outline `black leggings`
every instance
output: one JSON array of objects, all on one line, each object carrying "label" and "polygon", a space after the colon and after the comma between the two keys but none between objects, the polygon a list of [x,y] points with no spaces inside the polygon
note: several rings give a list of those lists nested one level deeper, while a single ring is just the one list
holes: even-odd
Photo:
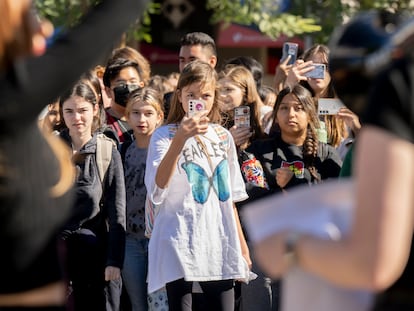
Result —
[{"label": "black leggings", "polygon": [[[205,306],[204,310],[227,311],[234,311],[234,280],[222,280],[218,281],[198,282],[203,291],[203,303]],[[193,282],[188,282],[183,279],[180,279],[166,284],[167,295],[168,297],[169,311],[192,311],[192,292]]]}]

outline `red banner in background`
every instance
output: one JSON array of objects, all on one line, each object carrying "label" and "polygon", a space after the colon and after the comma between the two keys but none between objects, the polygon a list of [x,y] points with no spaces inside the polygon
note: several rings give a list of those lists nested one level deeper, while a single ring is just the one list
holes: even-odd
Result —
[{"label": "red banner in background", "polygon": [[139,49],[142,54],[146,57],[151,64],[177,64],[177,70],[178,68],[178,56],[179,50],[172,50],[164,48],[161,48],[154,45],[145,43],[141,43]]},{"label": "red banner in background", "polygon": [[[263,34],[259,31],[253,28],[239,25],[235,24],[231,24],[227,26],[225,24],[221,24],[217,36],[216,41],[217,47],[259,47],[278,48],[282,47],[283,43],[287,40],[288,37],[282,36],[277,39],[273,39]],[[289,39],[289,41],[296,42],[302,45],[302,41],[298,39]]]}]

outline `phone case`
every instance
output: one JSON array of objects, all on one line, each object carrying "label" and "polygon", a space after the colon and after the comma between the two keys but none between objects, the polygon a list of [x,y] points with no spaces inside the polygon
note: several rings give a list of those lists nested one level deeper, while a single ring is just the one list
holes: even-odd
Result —
[{"label": "phone case", "polygon": [[192,117],[193,116],[197,113],[201,111],[205,110],[205,102],[201,100],[189,100],[188,107],[188,117]]},{"label": "phone case", "polygon": [[315,63],[311,65],[315,67],[312,71],[311,71],[304,74],[304,76],[309,77],[307,78],[322,79],[325,77],[326,64],[317,64]]},{"label": "phone case", "polygon": [[234,109],[234,124],[239,127],[250,127],[250,107],[248,106],[240,106],[235,108]]},{"label": "phone case", "polygon": [[283,44],[283,48],[282,61],[286,59],[288,55],[291,55],[291,57],[288,63],[288,65],[294,64],[296,62],[298,50],[298,43],[286,42]]},{"label": "phone case", "polygon": [[345,106],[341,100],[336,98],[320,98],[318,101],[318,114],[321,115],[336,115],[342,107],[346,107]]}]

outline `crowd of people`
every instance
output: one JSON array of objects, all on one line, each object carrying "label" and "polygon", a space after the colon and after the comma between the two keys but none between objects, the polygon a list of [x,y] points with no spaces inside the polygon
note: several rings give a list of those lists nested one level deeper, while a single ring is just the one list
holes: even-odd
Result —
[{"label": "crowd of people", "polygon": [[[188,310],[280,310],[284,275],[289,267],[284,256],[287,250],[295,255],[295,264],[337,285],[359,289],[383,290],[392,285],[401,274],[408,259],[413,231],[414,186],[413,147],[412,61],[409,53],[389,64],[362,92],[365,110],[348,101],[344,86],[342,53],[317,43],[304,51],[293,64],[288,65],[288,59],[282,59],[276,71],[274,85],[265,85],[262,64],[252,57],[242,56],[222,61],[220,66],[214,39],[206,33],[192,32],[182,37],[178,54],[178,71],[167,75],[153,74],[148,60],[136,49],[128,46],[111,50],[111,45],[143,10],[145,2],[128,0],[102,1],[77,26],[65,33],[46,48],[46,39],[52,32],[51,25],[38,19],[28,1],[0,0],[0,9],[7,18],[0,28],[0,58],[2,100],[0,156],[0,239],[7,254],[0,261],[6,269],[0,285],[0,310],[120,310],[125,311]],[[282,232],[253,244],[244,226],[243,209],[266,197],[289,194],[300,187],[315,187],[327,181],[350,175],[357,181],[355,224],[348,240],[328,241],[311,236]],[[410,310],[410,282],[407,277],[374,299],[374,310]],[[347,105],[334,114],[318,114],[319,99],[337,99],[343,96]],[[324,77],[314,78],[306,76],[317,64],[325,64]],[[339,49],[350,43],[345,30],[342,38],[330,47]],[[404,273],[410,275],[409,264]],[[96,34],[105,31],[105,38]],[[397,168],[403,162],[406,169]]]}]

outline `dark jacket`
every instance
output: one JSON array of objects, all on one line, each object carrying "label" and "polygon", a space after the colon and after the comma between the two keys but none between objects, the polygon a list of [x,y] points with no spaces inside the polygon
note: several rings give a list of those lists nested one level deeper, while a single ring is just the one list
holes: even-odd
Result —
[{"label": "dark jacket", "polygon": [[[123,263],[125,244],[125,226],[126,218],[125,188],[124,175],[121,157],[115,146],[113,147],[111,160],[102,184],[99,176],[96,159],[96,139],[97,134],[95,134],[90,141],[86,143],[74,158],[77,174],[75,186],[75,200],[73,208],[72,216],[63,229],[69,231],[74,231],[80,228],[90,229],[97,235],[98,239],[106,244],[107,250],[107,254],[106,266],[115,266],[121,268]],[[61,133],[61,137],[71,146],[71,140],[66,129]]]},{"label": "dark jacket", "polygon": [[[71,206],[69,194],[58,198],[51,197],[49,192],[59,179],[60,173],[56,158],[38,129],[37,118],[41,110],[75,82],[83,72],[88,70],[109,54],[115,41],[119,39],[125,30],[143,11],[146,1],[132,0],[104,0],[75,28],[70,30],[50,47],[44,56],[15,61],[14,67],[0,73],[0,202],[0,243],[2,250],[0,265],[3,269],[0,285],[0,293],[23,291],[54,282],[62,278],[52,241],[55,233],[66,219]],[[51,250],[45,248],[50,245]]]}]

